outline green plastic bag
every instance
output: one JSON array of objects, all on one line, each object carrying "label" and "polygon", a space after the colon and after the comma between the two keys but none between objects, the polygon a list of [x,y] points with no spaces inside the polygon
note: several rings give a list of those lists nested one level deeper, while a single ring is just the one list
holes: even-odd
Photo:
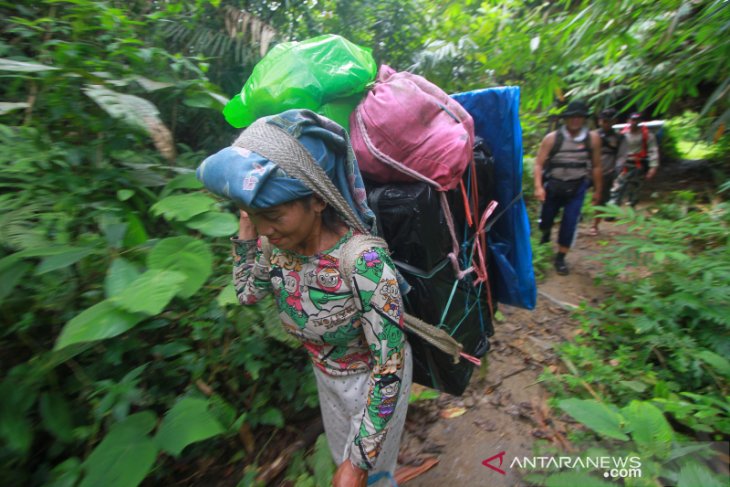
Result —
[{"label": "green plastic bag", "polygon": [[349,115],[363,96],[368,85],[374,81],[377,71],[377,66],[369,49],[358,46],[338,35],[325,35],[298,42],[287,42],[276,45],[255,67],[239,95],[234,96],[224,109],[223,113],[228,123],[237,128],[246,127],[262,116],[272,115],[290,109],[309,109],[330,118],[347,129]]}]

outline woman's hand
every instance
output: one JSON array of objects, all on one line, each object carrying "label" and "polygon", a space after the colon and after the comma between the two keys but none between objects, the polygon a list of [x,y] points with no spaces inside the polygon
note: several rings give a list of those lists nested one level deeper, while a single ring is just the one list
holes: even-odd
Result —
[{"label": "woman's hand", "polygon": [[250,240],[255,239],[259,236],[253,223],[250,219],[247,212],[243,210],[240,210],[239,223],[238,239],[243,240]]},{"label": "woman's hand", "polygon": [[354,466],[349,459],[348,459],[338,467],[333,478],[332,485],[334,487],[366,487],[367,483],[368,475],[367,471]]}]

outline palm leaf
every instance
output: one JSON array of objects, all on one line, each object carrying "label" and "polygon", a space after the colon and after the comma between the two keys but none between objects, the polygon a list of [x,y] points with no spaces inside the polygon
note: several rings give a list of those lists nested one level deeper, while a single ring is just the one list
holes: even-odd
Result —
[{"label": "palm leaf", "polygon": [[98,104],[107,114],[128,124],[141,129],[148,133],[152,139],[156,148],[167,160],[174,160],[176,153],[172,134],[159,116],[159,112],[154,104],[143,98],[132,95],[116,92],[100,85],[86,85],[82,91]]}]

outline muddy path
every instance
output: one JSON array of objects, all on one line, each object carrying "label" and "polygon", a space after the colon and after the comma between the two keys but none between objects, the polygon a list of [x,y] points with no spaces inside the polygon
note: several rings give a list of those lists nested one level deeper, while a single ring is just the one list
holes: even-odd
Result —
[{"label": "muddy path", "polygon": [[[580,224],[578,240],[566,259],[572,272],[567,276],[559,276],[551,268],[542,282],[538,283],[538,297],[536,309],[532,311],[501,305],[500,310],[505,320],[496,323],[487,365],[474,373],[469,388],[461,398],[442,394],[438,399],[418,402],[411,407],[401,450],[401,462],[413,464],[434,457],[439,461],[434,467],[401,484],[410,487],[473,487],[490,486],[497,487],[522,485],[521,480],[507,469],[504,475],[483,465],[482,461],[502,452],[508,452],[504,459],[533,454],[533,443],[538,439],[547,439],[557,443],[563,442],[567,425],[550,413],[546,401],[549,395],[538,379],[545,368],[557,369],[563,367],[554,350],[556,346],[572,338],[578,330],[578,324],[571,316],[571,309],[583,302],[599,304],[603,291],[593,283],[601,264],[593,259],[599,256],[602,248],[624,229],[610,223],[603,223],[599,237],[588,236],[589,223]],[[489,462],[499,467],[499,459]]]}]

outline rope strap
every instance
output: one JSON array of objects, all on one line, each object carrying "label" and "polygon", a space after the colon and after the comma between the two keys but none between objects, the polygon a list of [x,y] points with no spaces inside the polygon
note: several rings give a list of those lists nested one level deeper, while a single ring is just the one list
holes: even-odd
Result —
[{"label": "rope strap", "polygon": [[[436,348],[451,356],[455,364],[459,362],[460,356],[478,365],[482,364],[479,360],[462,352],[463,346],[445,331],[414,316],[404,313],[404,328]],[[387,243],[381,238],[363,234],[356,234],[343,245],[339,265],[339,269],[343,278],[349,283],[351,279],[356,259],[365,251],[373,247],[380,247],[387,248]]]},{"label": "rope strap", "polygon": [[438,349],[451,356],[454,364],[457,364],[462,354],[463,346],[459,343],[444,330],[427,323],[412,315],[406,313],[404,316],[404,322],[406,330],[410,331],[426,342]]},{"label": "rope strap", "polygon": [[321,167],[317,164],[312,156],[298,140],[285,130],[275,125],[267,123],[262,119],[253,124],[239,136],[234,145],[251,150],[274,162],[290,176],[300,180],[310,189],[316,193],[337,210],[354,229],[367,233],[367,231],[337,188]]}]

